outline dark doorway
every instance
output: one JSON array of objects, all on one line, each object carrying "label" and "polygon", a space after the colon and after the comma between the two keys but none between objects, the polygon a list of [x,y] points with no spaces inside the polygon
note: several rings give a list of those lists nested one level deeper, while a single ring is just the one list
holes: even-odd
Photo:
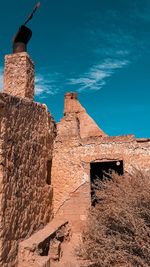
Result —
[{"label": "dark doorway", "polygon": [[99,179],[103,181],[105,179],[111,179],[111,175],[114,171],[115,172],[119,175],[123,175],[124,172],[123,167],[123,161],[122,160],[118,161],[113,161],[99,162],[95,162],[90,164],[90,172],[91,186],[91,190],[92,204],[94,207],[97,202],[95,192],[95,182],[98,178]]}]

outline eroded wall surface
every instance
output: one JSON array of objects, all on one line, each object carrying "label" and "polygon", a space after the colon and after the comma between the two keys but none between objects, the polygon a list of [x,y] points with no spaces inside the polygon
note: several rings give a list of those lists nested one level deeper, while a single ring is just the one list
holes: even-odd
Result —
[{"label": "eroded wall surface", "polygon": [[[57,125],[58,132],[54,147],[52,175],[52,182],[54,189],[54,208],[55,214],[59,214],[65,218],[72,220],[73,223],[77,231],[80,231],[82,222],[86,220],[87,210],[89,207],[91,202],[90,187],[90,162],[114,161],[123,160],[124,164],[124,171],[132,172],[136,169],[148,172],[150,171],[150,139],[136,140],[133,135],[115,137],[99,136],[95,136],[95,131],[92,132],[92,124],[88,123],[87,127],[91,130],[87,131],[86,137],[80,134],[83,133],[82,124],[80,123],[80,119],[84,114],[84,119],[86,115],[82,110],[77,112],[70,112],[73,110],[70,110]],[[69,107],[71,107],[71,103],[69,103]]]},{"label": "eroded wall surface", "polygon": [[20,52],[22,53],[18,53],[5,56],[5,60],[4,79],[4,92],[12,95],[20,97],[25,98],[25,97],[32,100],[34,99],[34,64],[31,59],[27,52]]},{"label": "eroded wall surface", "polygon": [[[2,149],[3,141],[3,132],[2,117],[0,116],[0,203],[2,202],[3,196],[3,186],[2,182],[3,180],[3,171],[4,173],[2,162],[3,164],[3,153]],[[2,220],[2,205],[0,205],[0,233],[3,229]],[[2,241],[1,237],[0,239],[0,252],[1,252],[3,244]],[[1,108],[3,105],[3,101],[2,104],[0,100],[0,113],[1,115]],[[1,260],[1,256],[0,258]]]},{"label": "eroded wall surface", "polygon": [[48,112],[46,106],[23,99],[22,99],[2,93],[0,95],[0,110],[1,132],[1,141],[2,147],[1,151],[2,157],[0,166],[3,170],[3,174],[0,181],[1,193],[0,203],[1,215],[0,222],[1,220],[0,233],[1,238],[0,257],[0,266],[7,267],[12,267],[17,266],[17,259],[18,243],[22,240],[28,237],[34,232],[45,225],[51,220],[52,212],[52,188],[50,184],[50,177],[46,177],[50,174],[51,170],[47,170],[47,166],[51,166],[46,162],[51,162],[52,156],[53,142],[56,130],[54,120]]}]

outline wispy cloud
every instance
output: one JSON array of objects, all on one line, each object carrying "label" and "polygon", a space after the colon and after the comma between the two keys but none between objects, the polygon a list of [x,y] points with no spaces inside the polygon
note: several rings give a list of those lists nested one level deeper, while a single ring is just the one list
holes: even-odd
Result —
[{"label": "wispy cloud", "polygon": [[[120,8],[110,9],[105,10],[104,14],[96,14],[95,17],[96,17],[94,26],[92,31],[90,31],[90,38],[96,41],[94,43],[100,44],[94,51],[98,55],[102,57],[103,56],[119,58],[120,60],[120,57],[125,58],[130,57],[130,61],[134,60],[133,61],[141,56],[145,50],[149,48],[150,42],[149,36],[150,16],[150,1],[148,0],[138,1],[140,0],[136,0],[132,1],[126,1],[125,9]],[[117,5],[121,5],[121,3]]]},{"label": "wispy cloud", "polygon": [[95,65],[86,73],[83,76],[76,79],[74,78],[69,80],[69,84],[76,85],[80,86],[78,87],[80,88],[76,90],[79,92],[80,92],[84,90],[100,90],[106,83],[107,78],[112,76],[115,72],[116,70],[120,69],[129,64],[129,61],[125,60],[120,61],[118,60],[106,59],[103,63]]},{"label": "wispy cloud", "polygon": [[41,98],[45,98],[50,95],[55,95],[58,91],[57,85],[58,73],[49,74],[45,74],[37,73],[35,77],[35,95]]},{"label": "wispy cloud", "polygon": [[4,68],[0,67],[0,92],[2,90],[3,86],[3,69]]},{"label": "wispy cloud", "polygon": [[[90,58],[94,57],[93,58],[93,66],[89,68],[79,76],[78,73],[69,79],[69,83],[74,86],[75,90],[79,91],[88,90],[100,90],[107,82],[110,77],[115,74],[118,69],[121,69],[135,61],[137,61],[140,56],[147,51],[150,44],[148,37],[147,39],[148,34],[147,29],[145,22],[147,23],[148,19],[150,19],[150,4],[148,5],[149,0],[145,0],[145,8],[143,8],[143,4],[138,5],[135,3],[140,1],[127,2],[128,9],[122,11],[122,8],[114,9],[110,10],[108,9],[102,12],[98,10],[92,16],[87,25],[86,34],[88,37],[88,45],[90,48],[91,52]],[[144,32],[141,25],[145,25]],[[138,28],[138,34],[137,31],[137,26]]]},{"label": "wispy cloud", "polygon": [[[48,74],[43,74],[37,73],[35,76],[35,95],[41,98],[45,98],[49,95],[53,95],[57,93],[58,91],[57,82],[59,74],[58,73]],[[3,78],[4,72],[2,67],[0,67],[0,91],[2,90],[3,86]]]}]

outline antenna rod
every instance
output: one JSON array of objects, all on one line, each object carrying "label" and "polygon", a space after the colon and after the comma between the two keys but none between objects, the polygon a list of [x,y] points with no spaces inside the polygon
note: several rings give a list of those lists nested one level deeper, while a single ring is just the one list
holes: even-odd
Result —
[{"label": "antenna rod", "polygon": [[23,23],[24,26],[32,19],[34,14],[40,6],[40,2],[38,2],[34,8],[32,12],[28,17],[24,24]]}]

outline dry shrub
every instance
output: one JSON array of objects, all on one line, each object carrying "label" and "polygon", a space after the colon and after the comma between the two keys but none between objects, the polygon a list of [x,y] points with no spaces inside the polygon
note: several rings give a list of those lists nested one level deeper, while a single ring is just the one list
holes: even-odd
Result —
[{"label": "dry shrub", "polygon": [[83,266],[102,267],[134,267],[132,266],[141,267],[146,267],[150,266],[150,178],[137,171],[135,174],[131,176],[127,174],[123,176],[118,176],[114,173],[112,180],[101,182],[97,180],[96,185],[96,194],[98,199],[98,203],[90,212],[87,227],[83,234],[83,242],[77,254],[85,261]]}]

